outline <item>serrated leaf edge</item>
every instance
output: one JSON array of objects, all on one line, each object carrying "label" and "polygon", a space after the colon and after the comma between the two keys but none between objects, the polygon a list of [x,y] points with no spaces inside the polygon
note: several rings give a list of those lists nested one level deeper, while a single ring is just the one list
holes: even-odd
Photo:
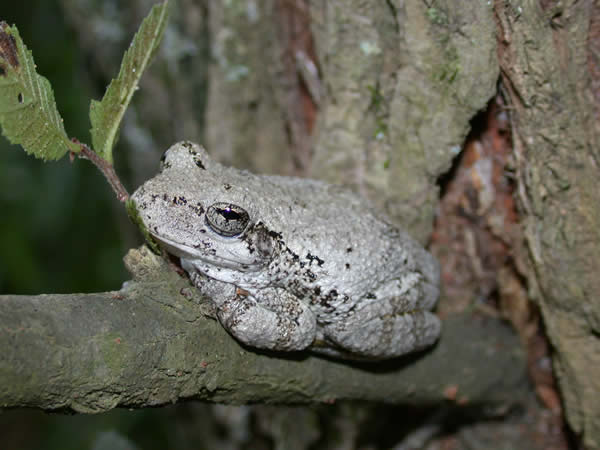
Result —
[{"label": "serrated leaf edge", "polygon": [[[90,116],[92,123],[91,135],[95,153],[112,164],[113,159],[112,152],[120,127],[122,119],[137,88],[142,75],[148,66],[162,39],[168,16],[169,0],[159,4],[155,5],[140,26],[123,58],[119,72],[116,78],[111,81],[101,101],[92,100],[90,107]],[[162,10],[157,18],[157,25],[154,29],[153,43],[145,54],[140,64],[135,67],[136,74],[132,86],[128,89],[124,99],[120,100],[122,93],[113,91],[123,82],[126,70],[130,70],[132,65],[130,61],[138,38],[143,35],[145,28],[149,26],[158,9]],[[92,115],[92,110],[98,108],[104,112],[106,102],[110,101],[111,97],[118,95],[120,105],[117,113],[111,122],[108,132],[102,133]],[[104,133],[105,138],[101,145],[96,146]]]}]

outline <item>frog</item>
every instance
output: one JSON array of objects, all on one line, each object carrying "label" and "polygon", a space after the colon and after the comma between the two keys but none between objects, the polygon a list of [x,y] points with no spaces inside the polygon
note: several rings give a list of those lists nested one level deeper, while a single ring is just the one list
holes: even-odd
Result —
[{"label": "frog", "polygon": [[441,320],[432,312],[439,298],[440,268],[434,257],[405,231],[377,212],[361,197],[345,187],[318,180],[283,175],[259,175],[222,164],[213,159],[203,147],[190,141],[182,141],[171,146],[163,155],[160,172],[140,186],[131,197],[142,223],[154,241],[169,254],[177,258],[192,282],[213,304],[217,319],[229,333],[246,347],[277,352],[315,352],[334,358],[368,360],[385,360],[426,349],[436,343],[441,331]]}]

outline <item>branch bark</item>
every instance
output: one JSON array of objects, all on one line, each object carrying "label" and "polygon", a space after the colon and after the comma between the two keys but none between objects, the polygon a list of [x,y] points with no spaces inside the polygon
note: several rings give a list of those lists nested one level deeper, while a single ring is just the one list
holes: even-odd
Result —
[{"label": "branch bark", "polygon": [[330,360],[307,354],[288,355],[259,353],[242,347],[213,319],[206,317],[210,310],[195,289],[146,249],[130,252],[125,261],[136,270],[136,280],[127,283],[121,291],[92,294],[65,294],[30,296],[0,295],[0,406],[4,408],[24,406],[48,410],[65,409],[85,413],[101,412],[116,407],[137,408],[165,404],[187,399],[236,404],[259,402],[282,403],[330,402],[347,399],[422,405],[453,401],[461,405],[512,404],[520,398],[519,392],[526,384],[524,356],[517,338],[507,326],[496,320],[463,315],[445,319],[442,339],[430,352],[384,363],[359,364]]}]

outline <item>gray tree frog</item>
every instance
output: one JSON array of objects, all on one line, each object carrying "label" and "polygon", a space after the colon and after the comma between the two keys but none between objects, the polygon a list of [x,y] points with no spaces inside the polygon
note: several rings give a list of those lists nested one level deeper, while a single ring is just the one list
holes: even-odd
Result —
[{"label": "gray tree frog", "polygon": [[282,351],[311,350],[342,358],[386,359],[423,349],[433,344],[440,334],[441,322],[430,310],[435,306],[439,293],[439,268],[434,258],[407,234],[378,216],[357,196],[341,187],[314,180],[280,176],[261,176],[224,166],[212,160],[203,148],[191,142],[179,142],[165,152],[161,172],[138,188],[132,197],[141,219],[154,239],[170,253],[176,255],[196,286],[214,301],[219,322],[238,340],[252,347]]}]

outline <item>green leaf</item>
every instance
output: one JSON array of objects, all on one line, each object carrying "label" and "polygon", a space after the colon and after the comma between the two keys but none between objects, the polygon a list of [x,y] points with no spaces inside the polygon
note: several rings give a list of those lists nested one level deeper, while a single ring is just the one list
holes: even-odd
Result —
[{"label": "green leaf", "polygon": [[62,119],[57,109],[51,85],[47,79],[36,73],[36,67],[31,53],[22,41],[15,26],[10,27],[4,22],[0,22],[0,123],[3,133],[12,143],[21,145],[27,153],[46,160],[57,160],[69,151],[80,152],[79,145],[70,141],[65,131]]},{"label": "green leaf", "polygon": [[124,56],[119,73],[117,78],[111,81],[101,102],[92,100],[90,108],[90,117],[92,125],[91,134],[94,151],[101,157],[112,164],[112,150],[118,138],[119,128],[124,114],[137,87],[142,74],[149,64],[161,41],[164,31],[168,16],[168,0],[163,3],[154,6],[149,14],[144,20]]}]

